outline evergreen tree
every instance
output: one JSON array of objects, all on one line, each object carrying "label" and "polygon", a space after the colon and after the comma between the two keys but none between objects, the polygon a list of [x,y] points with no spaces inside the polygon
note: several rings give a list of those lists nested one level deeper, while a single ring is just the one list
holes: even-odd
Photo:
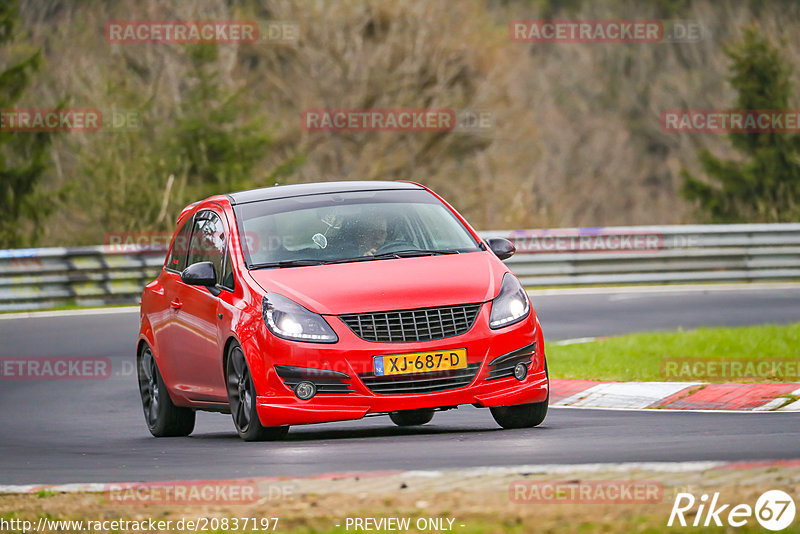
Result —
[{"label": "evergreen tree", "polygon": [[209,43],[185,46],[186,72],[183,76],[179,101],[162,120],[147,119],[156,113],[151,101],[125,87],[113,85],[107,98],[127,108],[139,110],[144,118],[141,125],[128,131],[108,132],[102,145],[81,155],[82,173],[88,177],[87,192],[82,191],[76,201],[97,225],[89,240],[98,241],[107,232],[129,232],[172,231],[177,213],[188,203],[216,194],[271,184],[291,172],[300,161],[290,160],[267,174],[260,170],[271,144],[266,121],[258,115],[258,103],[229,88],[221,72],[218,47]]},{"label": "evergreen tree", "polygon": [[[699,160],[709,180],[705,181],[696,178],[684,169],[682,173],[683,180],[682,195],[692,201],[696,201],[713,222],[727,223],[738,222],[777,222],[797,220],[800,216],[800,135],[787,133],[760,132],[729,134],[732,146],[744,155],[743,161],[721,160],[706,150],[699,151]],[[746,28],[742,41],[726,48],[725,53],[732,61],[730,82],[738,93],[736,108],[742,110],[787,110],[792,89],[790,79],[791,71],[776,47],[758,33],[756,26]]]},{"label": "evergreen tree", "polygon": [[271,141],[263,124],[258,119],[242,120],[249,112],[240,103],[240,95],[227,90],[221,80],[218,68],[218,47],[203,44],[186,47],[191,65],[191,86],[181,103],[176,124],[169,136],[171,140],[170,152],[177,157],[176,167],[188,176],[188,191],[199,198],[252,186],[254,169],[264,158]]},{"label": "evergreen tree", "polygon": [[[53,133],[14,132],[0,126],[0,248],[11,248],[33,245],[41,234],[42,224],[52,210],[52,201],[40,191],[39,186],[49,162],[49,150]],[[41,66],[41,53],[38,51],[21,60],[8,65],[0,58],[0,109],[13,108],[21,99],[30,83],[31,77]],[[18,17],[14,2],[0,2],[0,46],[12,43]]]}]

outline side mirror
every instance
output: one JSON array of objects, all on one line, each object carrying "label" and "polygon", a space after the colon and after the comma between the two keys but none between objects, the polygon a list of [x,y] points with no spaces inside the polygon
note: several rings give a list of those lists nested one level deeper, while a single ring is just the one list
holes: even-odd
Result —
[{"label": "side mirror", "polygon": [[509,240],[502,238],[488,238],[486,241],[490,249],[499,259],[504,260],[510,258],[516,251],[515,245]]},{"label": "side mirror", "polygon": [[212,287],[216,285],[217,278],[214,265],[210,260],[193,264],[187,267],[181,274],[181,281],[189,285]]}]

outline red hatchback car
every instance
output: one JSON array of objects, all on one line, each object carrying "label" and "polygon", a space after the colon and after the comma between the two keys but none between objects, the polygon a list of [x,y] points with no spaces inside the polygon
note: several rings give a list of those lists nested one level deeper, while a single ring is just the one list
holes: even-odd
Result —
[{"label": "red hatchback car", "polygon": [[445,200],[417,183],[365,181],[279,186],[211,197],[183,209],[161,275],[143,289],[137,355],[139,384],[146,422],[153,436],[189,435],[194,427],[196,409],[231,413],[238,433],[245,440],[278,439],[293,425],[356,419],[385,413],[399,426],[429,423],[435,412],[467,404],[490,408],[495,421],[507,429],[540,425],[547,413],[549,386],[541,327],[523,286],[501,260],[513,255],[514,246],[504,239],[483,240]]}]

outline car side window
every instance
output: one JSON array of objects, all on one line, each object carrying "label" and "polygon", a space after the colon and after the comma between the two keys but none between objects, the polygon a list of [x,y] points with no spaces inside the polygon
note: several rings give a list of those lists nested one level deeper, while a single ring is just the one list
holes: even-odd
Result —
[{"label": "car side window", "polygon": [[176,271],[183,271],[187,265],[187,258],[189,247],[189,242],[194,218],[190,217],[184,224],[176,235],[170,255],[165,268]]},{"label": "car side window", "polygon": [[225,288],[232,291],[235,289],[235,279],[232,268],[230,252],[226,252],[224,270],[222,277],[220,285]]},{"label": "car side window", "polygon": [[190,243],[187,266],[200,262],[209,261],[214,265],[218,283],[220,283],[223,271],[223,260],[225,253],[225,243],[226,238],[223,225],[219,217],[211,211],[203,211],[196,215]]}]

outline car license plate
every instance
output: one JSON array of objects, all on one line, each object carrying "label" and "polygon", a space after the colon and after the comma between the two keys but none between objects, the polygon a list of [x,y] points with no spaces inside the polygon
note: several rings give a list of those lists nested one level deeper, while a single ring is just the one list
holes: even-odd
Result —
[{"label": "car license plate", "polygon": [[466,349],[450,349],[436,351],[391,355],[374,356],[374,372],[376,376],[440,371],[454,369],[463,369],[467,367]]}]

